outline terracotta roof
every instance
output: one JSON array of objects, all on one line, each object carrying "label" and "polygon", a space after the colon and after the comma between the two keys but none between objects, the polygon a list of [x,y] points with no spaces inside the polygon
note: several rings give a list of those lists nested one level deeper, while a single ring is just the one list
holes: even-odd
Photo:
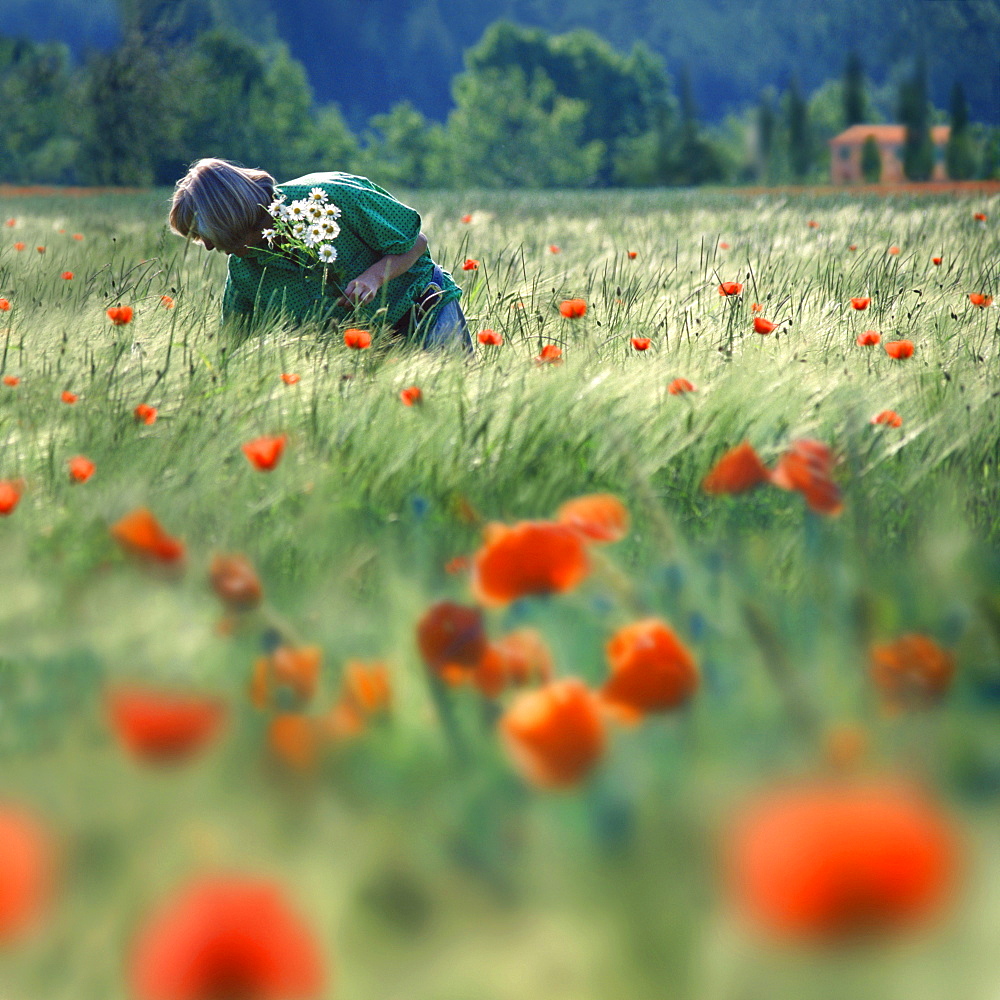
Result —
[{"label": "terracotta roof", "polygon": [[[829,141],[831,145],[860,145],[870,136],[874,136],[877,142],[901,144],[905,141],[906,126],[897,124],[855,124]],[[950,126],[945,125],[931,126],[931,137],[934,144],[939,145],[947,143],[950,132]]]}]

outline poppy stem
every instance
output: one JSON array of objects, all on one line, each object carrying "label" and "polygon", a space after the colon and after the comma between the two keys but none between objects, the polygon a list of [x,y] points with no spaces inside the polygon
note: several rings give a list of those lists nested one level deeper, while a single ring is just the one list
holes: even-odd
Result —
[{"label": "poppy stem", "polygon": [[467,766],[469,759],[468,749],[464,738],[459,728],[453,705],[441,680],[431,671],[427,671],[428,682],[432,700],[443,730],[456,762],[462,770]]}]

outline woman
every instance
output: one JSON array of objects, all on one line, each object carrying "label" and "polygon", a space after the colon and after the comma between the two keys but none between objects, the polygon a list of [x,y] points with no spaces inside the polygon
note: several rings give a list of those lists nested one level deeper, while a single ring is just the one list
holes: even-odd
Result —
[{"label": "woman", "polygon": [[[353,326],[387,326],[425,346],[456,346],[471,351],[471,338],[458,301],[461,291],[450,275],[432,261],[418,213],[366,178],[339,172],[310,174],[279,185],[266,171],[244,168],[218,158],[199,159],[176,185],[169,219],[173,232],[229,255],[227,282],[223,298],[223,319],[253,319],[269,312],[289,314],[298,322],[335,320]],[[329,263],[304,262],[301,255],[281,251],[273,234],[275,220],[269,209],[311,197],[320,199],[336,208],[336,236],[331,242],[336,258]]]}]

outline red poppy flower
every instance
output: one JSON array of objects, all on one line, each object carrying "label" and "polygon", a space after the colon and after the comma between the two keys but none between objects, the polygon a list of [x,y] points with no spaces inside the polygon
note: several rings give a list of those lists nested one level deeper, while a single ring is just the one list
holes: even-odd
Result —
[{"label": "red poppy flower", "polygon": [[134,411],[134,417],[137,422],[142,422],[148,425],[153,424],[157,418],[158,410],[154,407],[144,404],[139,404]]},{"label": "red poppy flower", "polygon": [[261,436],[242,445],[242,450],[251,464],[260,471],[269,471],[275,468],[283,453],[287,439],[286,435],[278,436]]},{"label": "red poppy flower", "polygon": [[465,224],[471,223],[473,217],[471,213],[461,216],[461,222]]},{"label": "red poppy flower", "polygon": [[320,947],[314,935],[290,905],[280,885],[260,879],[231,875],[198,879],[169,899],[142,927],[131,958],[131,990],[137,1000],[308,1000],[324,995],[326,977]]},{"label": "red poppy flower", "polygon": [[900,248],[894,245],[889,247],[887,251],[889,255],[898,255],[900,252]]},{"label": "red poppy flower", "polygon": [[283,373],[280,375],[282,382],[288,385],[292,385],[297,384],[300,380],[300,375],[292,373]]},{"label": "red poppy flower", "polygon": [[392,689],[387,665],[381,661],[366,662],[358,660],[348,660],[344,668],[342,697],[358,708],[364,715],[369,716],[384,712],[390,708],[392,700]]},{"label": "red poppy flower", "polygon": [[9,218],[5,224],[7,227],[12,228],[16,226],[16,218]]},{"label": "red poppy flower", "polygon": [[491,329],[484,329],[478,333],[478,340],[482,345],[497,346],[501,346],[503,342],[503,337],[498,333]]},{"label": "red poppy flower", "polygon": [[606,652],[611,668],[611,675],[601,691],[601,697],[606,701],[631,713],[663,712],[678,707],[687,701],[698,687],[699,675],[694,659],[667,624],[658,619],[650,618],[632,623],[616,632],[607,645]]},{"label": "red poppy flower", "polygon": [[751,313],[762,313],[764,308],[763,304],[758,303],[754,302],[751,306]]},{"label": "red poppy flower", "polygon": [[903,339],[905,340],[891,341],[884,343],[884,349],[889,356],[895,359],[906,359],[912,357],[914,350],[914,345],[912,341]]},{"label": "red poppy flower", "polygon": [[415,385],[404,389],[400,393],[400,398],[404,405],[411,407],[422,402],[423,398],[421,389]]},{"label": "red poppy flower", "polygon": [[580,298],[575,298],[562,301],[559,305],[559,311],[562,316],[566,318],[578,318],[584,316],[587,310],[587,304],[585,300]]},{"label": "red poppy flower", "polygon": [[109,318],[114,325],[127,325],[133,320],[133,309],[129,306],[118,306],[116,307],[111,307],[106,311]]},{"label": "red poppy flower", "polygon": [[755,332],[762,335],[769,334],[778,328],[778,324],[772,322],[762,317],[758,316],[753,319],[753,327]]},{"label": "red poppy flower", "polygon": [[718,291],[720,295],[725,297],[738,295],[743,291],[743,286],[740,282],[730,281],[721,283],[718,287]]},{"label": "red poppy flower", "polygon": [[842,509],[840,490],[832,479],[834,460],[831,450],[821,442],[807,439],[793,441],[791,448],[781,457],[770,477],[773,484],[783,489],[801,492],[810,508],[816,512],[831,515],[839,514]]},{"label": "red poppy flower", "polygon": [[505,682],[521,686],[537,681],[544,682],[551,680],[554,670],[552,654],[540,633],[534,628],[523,628],[509,633],[491,645],[500,665]]},{"label": "red poppy flower", "polygon": [[932,258],[932,263],[937,266],[941,265],[942,261],[942,257],[938,256]]},{"label": "red poppy flower", "polygon": [[871,662],[870,673],[874,684],[891,703],[923,706],[939,702],[948,691],[955,673],[955,657],[926,635],[909,634],[889,643],[873,645],[870,651]]},{"label": "red poppy flower", "polygon": [[69,405],[75,404],[78,400],[78,395],[66,390],[61,393],[61,401]]},{"label": "red poppy flower", "polygon": [[3,383],[8,386],[13,387],[18,386],[20,382],[20,378],[16,376],[11,375],[7,375],[3,377]]},{"label": "red poppy flower", "polygon": [[536,359],[536,364],[542,364],[546,363],[555,364],[560,364],[562,361],[562,349],[555,345],[551,344],[547,344],[542,349],[539,355]]},{"label": "red poppy flower", "polygon": [[858,248],[856,244],[851,244],[853,245],[849,245],[848,250],[852,252],[856,251]]},{"label": "red poppy flower", "polygon": [[897,428],[902,426],[902,419],[894,410],[883,410],[871,419],[871,424],[878,425],[884,424],[892,427]]},{"label": "red poppy flower", "polygon": [[311,771],[319,760],[322,737],[326,734],[323,720],[295,712],[282,712],[272,717],[267,730],[267,744],[272,754],[287,766],[300,771]]},{"label": "red poppy flower", "polygon": [[634,349],[638,351],[647,351],[651,345],[651,341],[649,338],[637,337],[633,337],[631,340],[631,344]]},{"label": "red poppy flower", "polygon": [[141,761],[154,764],[169,764],[187,761],[203,750],[219,735],[226,716],[225,705],[218,699],[194,694],[130,686],[111,690],[106,698],[111,726],[124,749]]},{"label": "red poppy flower", "polygon": [[464,606],[450,601],[441,601],[432,605],[418,622],[416,632],[418,648],[427,668],[446,681],[455,681],[463,678],[474,670],[486,652],[487,641],[484,629],[482,612],[477,608]]},{"label": "red poppy flower", "polygon": [[79,233],[72,234],[72,239],[77,241],[81,241],[84,239],[84,235]]},{"label": "red poppy flower", "polygon": [[249,559],[241,554],[214,554],[209,567],[209,578],[212,589],[229,610],[239,612],[253,609],[261,603],[263,596],[262,584]]},{"label": "red poppy flower", "polygon": [[696,387],[686,378],[680,377],[674,379],[668,387],[668,392],[673,395],[679,395],[690,392],[696,391]]},{"label": "red poppy flower", "polygon": [[251,679],[250,691],[251,701],[256,707],[262,709],[274,703],[275,690],[291,695],[301,705],[311,700],[317,690],[322,663],[322,650],[316,646],[296,647],[282,644],[266,656],[260,657],[255,661]]},{"label": "red poppy flower", "polygon": [[86,482],[93,474],[96,470],[96,465],[84,456],[77,456],[69,460],[68,464],[69,474],[74,481],[81,483]]},{"label": "red poppy flower", "polygon": [[858,336],[857,343],[861,346],[874,346],[880,343],[881,337],[877,331],[869,330]]},{"label": "red poppy flower", "polygon": [[44,246],[38,245],[40,246],[36,246],[36,251],[40,254],[44,254],[46,251],[46,247]]},{"label": "red poppy flower", "polygon": [[706,492],[713,494],[727,493],[736,494],[751,490],[764,483],[769,481],[770,474],[749,442],[745,441],[724,454],[718,461],[702,482],[702,489]]},{"label": "red poppy flower", "polygon": [[808,220],[807,224],[809,228],[818,229],[820,224],[814,220]]},{"label": "red poppy flower", "polygon": [[580,583],[590,571],[590,564],[585,545],[580,533],[572,527],[554,522],[538,521],[519,523],[510,527],[500,524],[491,524],[486,529],[484,545],[474,556],[473,573],[473,590],[479,602],[490,605],[505,604],[529,595],[565,592]]},{"label": "red poppy flower", "polygon": [[13,245],[15,251],[20,252],[26,249],[26,244],[22,242],[15,242]]},{"label": "red poppy flower", "polygon": [[720,241],[718,245],[720,249],[726,250],[730,248],[730,244],[727,242]]},{"label": "red poppy flower", "polygon": [[352,328],[346,330],[344,334],[344,344],[350,348],[358,350],[370,348],[372,341],[371,334],[365,330]]},{"label": "red poppy flower", "polygon": [[627,535],[629,528],[629,517],[628,510],[618,498],[610,494],[593,494],[576,498],[563,503],[557,511],[556,518],[558,523],[570,526],[582,534],[587,541],[601,543],[617,542]]},{"label": "red poppy flower", "polygon": [[636,251],[627,251],[627,255],[628,259],[632,260],[636,259],[638,255]]},{"label": "red poppy flower", "polygon": [[561,252],[561,248],[557,245],[553,244],[548,247],[549,251],[553,254],[557,254]]},{"label": "red poppy flower", "polygon": [[29,930],[44,910],[52,892],[55,847],[52,838],[43,825],[30,813],[18,806],[2,805],[0,809],[0,943],[7,943]]},{"label": "red poppy flower", "polygon": [[973,214],[973,218],[977,221],[985,222],[987,219],[987,215],[982,212],[977,212]]},{"label": "red poppy flower", "polygon": [[0,516],[7,516],[11,514],[17,506],[21,498],[23,491],[23,482],[19,480],[15,481],[5,480],[0,480]]},{"label": "red poppy flower", "polygon": [[71,271],[63,271],[60,277],[64,280],[72,280],[74,277],[74,273]]},{"label": "red poppy flower", "polygon": [[975,306],[982,308],[989,307],[993,301],[993,297],[991,296],[980,293],[969,293],[969,301]]},{"label": "red poppy flower", "polygon": [[0,311],[9,311],[11,308],[11,304],[9,300],[5,298],[0,298]]},{"label": "red poppy flower", "polygon": [[125,516],[109,529],[113,537],[128,551],[134,555],[148,560],[170,564],[179,562],[184,556],[185,549],[182,541],[167,534],[151,512],[146,508],[138,508]]},{"label": "red poppy flower", "polygon": [[479,261],[475,259],[469,259],[465,260],[462,265],[462,269],[466,271],[478,269],[479,265]]},{"label": "red poppy flower", "polygon": [[175,302],[172,296],[166,294],[162,294],[160,300],[161,304],[163,308],[170,309],[174,308]]},{"label": "red poppy flower", "polygon": [[870,297],[853,297],[850,299],[852,307],[856,310],[862,311],[868,308],[870,301]]},{"label": "red poppy flower", "polygon": [[936,804],[909,787],[882,779],[877,783],[801,784],[769,791],[743,810],[729,832],[724,869],[731,893],[747,917],[768,933],[783,938],[829,943],[892,932],[934,914],[945,903],[954,887],[959,863],[959,841],[951,820]]}]

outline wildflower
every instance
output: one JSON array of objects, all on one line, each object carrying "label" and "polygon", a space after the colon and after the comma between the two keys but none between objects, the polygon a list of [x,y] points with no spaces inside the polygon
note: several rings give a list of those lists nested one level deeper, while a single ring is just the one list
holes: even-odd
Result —
[{"label": "wildflower", "polygon": [[690,392],[696,391],[696,387],[687,379],[682,377],[677,377],[668,385],[668,392],[673,395],[681,395]]},{"label": "wildflower", "polygon": [[161,306],[166,309],[170,309],[174,308],[175,304],[173,297],[167,294],[163,294],[160,298]]},{"label": "wildflower", "polygon": [[817,221],[813,220],[809,220],[807,223],[808,227],[814,229],[818,229],[820,225]]},{"label": "wildflower", "polygon": [[0,311],[9,311],[11,307],[11,304],[9,300],[5,298],[0,298]]},{"label": "wildflower", "polygon": [[266,880],[236,875],[202,877],[184,887],[144,922],[131,957],[131,992],[137,1000],[293,1000],[309,1000],[324,995],[326,977],[320,947],[313,933],[291,907],[281,886]]},{"label": "wildflower", "polygon": [[734,281],[722,282],[718,287],[718,291],[720,295],[726,297],[738,295],[743,291],[743,284]]},{"label": "wildflower", "polygon": [[55,849],[51,836],[41,823],[31,814],[20,807],[6,804],[0,807],[0,911],[0,943],[7,943],[24,934],[36,921],[45,908],[51,894]]},{"label": "wildflower", "polygon": [[628,259],[632,260],[636,259],[638,255],[637,251],[627,251],[627,255]]},{"label": "wildflower", "polygon": [[415,385],[404,389],[400,393],[400,398],[404,405],[411,407],[422,402],[423,398],[421,389]]},{"label": "wildflower", "polygon": [[855,310],[860,311],[867,309],[870,303],[870,297],[852,297],[850,300],[852,306]]},{"label": "wildflower", "polygon": [[253,609],[261,603],[263,592],[260,580],[248,558],[241,554],[214,554],[209,569],[209,578],[212,589],[230,611],[239,612]]},{"label": "wildflower", "polygon": [[11,228],[15,227],[17,223],[16,218],[9,218],[5,223],[6,227]]},{"label": "wildflower", "polygon": [[79,233],[72,234],[72,239],[76,241],[80,241],[84,240],[84,235]]},{"label": "wildflower", "polygon": [[74,279],[74,272],[68,270],[61,273],[61,279],[68,281]]},{"label": "wildflower", "polygon": [[505,604],[524,596],[562,592],[572,589],[589,573],[590,565],[583,539],[578,531],[568,525],[544,521],[520,523],[511,527],[500,524],[487,525],[483,547],[475,554],[473,569],[473,588],[478,600],[485,604]]},{"label": "wildflower", "polygon": [[842,506],[840,490],[832,479],[833,455],[828,446],[818,441],[807,439],[800,439],[793,442],[791,447],[780,459],[770,477],[772,484],[783,489],[801,492],[808,506],[814,511],[832,516],[840,513]]},{"label": "wildflower", "polygon": [[751,490],[768,481],[770,474],[749,442],[745,441],[723,455],[702,482],[702,488],[705,492],[713,494],[725,493],[736,494]]},{"label": "wildflower", "polygon": [[887,354],[894,359],[906,359],[912,357],[914,350],[914,345],[912,341],[903,339],[903,340],[885,342],[884,347]]},{"label": "wildflower", "polygon": [[269,723],[267,733],[267,744],[272,753],[286,765],[300,771],[307,771],[313,768],[318,760],[322,733],[321,724],[315,718],[292,712],[283,712],[274,716]]},{"label": "wildflower", "polygon": [[849,251],[853,252],[857,251],[858,248],[856,244],[850,244],[848,248]]},{"label": "wildflower", "polygon": [[11,514],[17,506],[21,498],[23,491],[23,485],[22,481],[0,480],[0,516],[7,516]]},{"label": "wildflower", "polygon": [[166,564],[177,563],[184,558],[185,549],[182,541],[167,534],[152,513],[146,508],[137,508],[122,518],[110,528],[111,535],[128,552],[143,559]]},{"label": "wildflower", "polygon": [[872,425],[879,425],[884,424],[892,427],[897,428],[902,426],[902,419],[894,410],[883,410],[873,417],[871,421]]},{"label": "wildflower", "polygon": [[553,254],[557,254],[561,252],[561,248],[557,245],[553,244],[548,247],[549,251]]},{"label": "wildflower", "polygon": [[219,735],[226,716],[225,706],[216,698],[136,686],[115,688],[107,695],[107,706],[112,729],[124,749],[137,759],[150,764],[169,764],[187,761],[202,751]]},{"label": "wildflower", "polygon": [[282,373],[280,377],[283,383],[287,385],[292,385],[297,384],[300,380],[300,375],[292,373]]},{"label": "wildflower", "polygon": [[755,332],[762,335],[769,334],[778,328],[778,324],[772,322],[762,317],[758,316],[753,319],[753,327]]},{"label": "wildflower", "polygon": [[347,347],[358,350],[363,349],[368,349],[371,345],[372,339],[371,335],[368,331],[352,328],[345,331],[344,336],[344,342]]},{"label": "wildflower", "polygon": [[562,361],[562,349],[555,345],[551,344],[547,344],[542,349],[539,355],[536,359],[536,364],[550,363],[551,364],[560,364]]},{"label": "wildflower", "polygon": [[762,313],[764,308],[763,304],[757,303],[756,302],[751,305],[751,313]]},{"label": "wildflower", "polygon": [[955,660],[953,655],[927,636],[919,634],[907,634],[893,642],[873,645],[870,651],[871,664],[870,673],[873,683],[890,702],[925,706],[939,702],[950,688],[955,672]]},{"label": "wildflower", "polygon": [[498,333],[491,329],[484,329],[478,333],[478,340],[482,345],[495,346],[500,347],[503,343],[503,337]]},{"label": "wildflower", "polygon": [[678,707],[687,701],[698,687],[699,675],[694,659],[667,624],[659,619],[648,618],[624,627],[614,634],[605,649],[611,668],[611,675],[601,691],[601,697],[611,704],[639,714],[665,711]]},{"label": "wildflower", "polygon": [[133,411],[135,421],[151,425],[156,421],[158,413],[158,409],[147,404],[138,404]]},{"label": "wildflower", "polygon": [[344,688],[342,697],[368,716],[387,711],[391,705],[392,693],[387,664],[380,661],[366,663],[359,660],[348,660],[344,669]]},{"label": "wildflower", "polygon": [[651,341],[649,338],[639,337],[634,337],[630,339],[632,347],[637,351],[647,351],[651,345]]},{"label": "wildflower", "polygon": [[20,378],[16,376],[12,375],[5,375],[3,378],[3,383],[8,386],[12,387],[16,387],[20,382]]},{"label": "wildflower", "polygon": [[987,215],[982,212],[976,212],[973,216],[974,220],[984,222],[987,220]]},{"label": "wildflower", "polygon": [[47,247],[39,245],[41,246],[36,246],[36,250],[39,254],[43,254],[46,252],[46,248]]},{"label": "wildflower", "polygon": [[578,678],[569,678],[549,683],[539,689],[518,695],[501,718],[499,728],[504,745],[516,768],[531,782],[543,788],[567,788],[582,782],[597,764],[605,752],[606,736],[598,699]]},{"label": "wildflower", "polygon": [[322,650],[316,646],[298,646],[280,645],[270,653],[256,660],[252,670],[250,691],[252,703],[259,709],[275,703],[277,693],[283,697],[291,696],[299,706],[311,700],[317,690],[322,662]]},{"label": "wildflower", "polygon": [[932,257],[932,263],[937,266],[940,266],[943,258],[940,256]]},{"label": "wildflower", "polygon": [[15,251],[20,252],[26,249],[26,244],[23,242],[16,242],[12,245]]},{"label": "wildflower", "polygon": [[479,266],[479,261],[475,259],[470,259],[465,260],[462,265],[462,269],[466,271],[473,270],[477,270]]},{"label": "wildflower", "polygon": [[417,624],[417,645],[426,666],[436,675],[449,682],[460,680],[477,666],[488,648],[484,630],[482,612],[477,608],[464,606],[450,601],[440,601],[431,606]]},{"label": "wildflower", "polygon": [[744,912],[764,931],[783,938],[828,943],[891,932],[935,913],[946,901],[954,885],[959,859],[959,843],[952,821],[940,807],[914,789],[886,778],[873,783],[800,783],[766,793],[742,811],[729,834],[725,870],[731,893]]},{"label": "wildflower", "polygon": [[977,307],[984,308],[989,307],[993,301],[993,297],[982,293],[969,293],[969,299],[972,304]]},{"label": "wildflower", "polygon": [[61,401],[68,405],[75,404],[78,400],[78,395],[66,390],[61,393]]},{"label": "wildflower", "polygon": [[869,330],[861,334],[857,339],[857,343],[861,346],[874,346],[880,343],[881,337],[877,331]]},{"label": "wildflower", "polygon": [[96,465],[84,456],[77,456],[69,460],[68,465],[69,473],[72,479],[79,483],[85,482],[92,476],[96,469]]},{"label": "wildflower", "polygon": [[575,298],[562,301],[559,305],[559,311],[562,316],[566,318],[578,318],[584,316],[587,310],[587,305],[585,300],[580,298]]},{"label": "wildflower", "polygon": [[889,247],[887,253],[894,256],[899,255],[900,251],[900,247],[894,245]]},{"label": "wildflower", "polygon": [[718,245],[720,249],[726,250],[730,248],[730,244],[728,242],[720,241]]},{"label": "wildflower", "polygon": [[[318,247],[317,254],[320,261],[328,264],[334,262],[337,258],[337,250],[332,244],[324,243]],[[320,234],[324,236],[329,236],[329,230],[322,229]]]},{"label": "wildflower", "polygon": [[560,506],[556,515],[557,522],[571,527],[580,533],[587,542],[609,543],[621,540],[629,531],[629,515],[627,509],[618,498],[610,494],[592,494],[569,500]]},{"label": "wildflower", "polygon": [[242,449],[248,460],[254,467],[261,471],[272,471],[278,463],[283,453],[287,439],[286,435],[279,436],[261,436],[242,445]]},{"label": "wildflower", "polygon": [[541,634],[534,628],[523,628],[509,633],[491,645],[501,669],[505,681],[520,686],[528,684],[534,681],[549,682],[554,672],[552,655]]},{"label": "wildflower", "polygon": [[467,213],[461,217],[461,223],[468,224],[472,222],[473,217],[471,213]]},{"label": "wildflower", "polygon": [[128,306],[109,307],[106,312],[113,324],[117,326],[126,325],[132,321],[133,317],[133,308]]}]

